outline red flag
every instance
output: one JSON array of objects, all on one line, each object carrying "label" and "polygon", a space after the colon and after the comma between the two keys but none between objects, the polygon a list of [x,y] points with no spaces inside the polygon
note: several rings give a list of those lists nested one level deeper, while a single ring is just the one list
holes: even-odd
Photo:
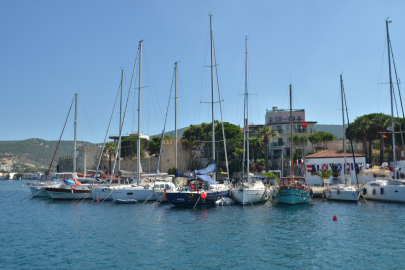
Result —
[{"label": "red flag", "polygon": [[192,184],[191,182],[190,184],[190,188],[193,190],[195,190],[195,188]]},{"label": "red flag", "polygon": [[302,126],[303,128],[307,128],[308,124],[304,122],[302,122]]},{"label": "red flag", "polygon": [[311,173],[312,171],[312,165],[307,165],[307,171]]},{"label": "red flag", "polygon": [[388,136],[384,135],[383,134],[383,138],[388,138]]}]

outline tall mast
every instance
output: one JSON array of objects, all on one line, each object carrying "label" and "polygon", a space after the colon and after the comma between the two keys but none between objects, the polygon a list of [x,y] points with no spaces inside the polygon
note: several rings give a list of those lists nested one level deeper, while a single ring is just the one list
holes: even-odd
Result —
[{"label": "tall mast", "polygon": [[396,164],[395,145],[395,138],[394,121],[393,102],[393,87],[391,73],[391,69],[390,50],[390,40],[389,35],[388,24],[392,21],[388,21],[388,18],[386,21],[387,41],[388,56],[389,72],[390,88],[391,108],[391,115],[392,119],[391,124],[392,124],[391,128],[392,136],[393,152],[394,172],[394,179],[396,176]]},{"label": "tall mast", "polygon": [[248,104],[248,53],[247,40],[247,36],[245,40],[246,46],[246,52],[245,71],[245,89],[246,107],[246,126],[247,132],[246,131],[247,150],[247,182],[249,182],[249,135],[248,108],[249,107]]},{"label": "tall mast", "polygon": [[[214,111],[214,78],[213,71],[214,73],[213,64],[213,41],[212,22],[212,14],[209,14],[210,18],[210,30],[211,50],[211,78],[212,98],[212,155],[214,162],[215,160],[215,130]],[[216,175],[214,172],[213,179],[216,180]]]},{"label": "tall mast", "polygon": [[346,183],[347,175],[347,169],[346,150],[346,146],[345,129],[345,122],[344,113],[343,88],[343,82],[342,75],[341,73],[340,78],[341,93],[342,105],[342,112],[343,130],[343,139],[344,157],[344,164],[343,168],[344,172],[344,183]]},{"label": "tall mast", "polygon": [[[124,70],[122,69],[121,83],[120,96],[120,112],[119,129],[119,141],[121,141],[122,131],[122,100],[123,88],[123,84]],[[119,149],[118,160],[118,171],[120,171],[120,167],[121,151],[121,145],[118,145]],[[118,174],[118,184],[120,184],[120,177]]]},{"label": "tall mast", "polygon": [[292,86],[290,83],[290,144],[291,144],[290,148],[290,152],[291,168],[291,181],[293,182],[294,175],[293,170],[293,138],[292,115]]},{"label": "tall mast", "polygon": [[175,62],[175,169],[177,169],[177,157],[178,153],[177,150],[177,64],[179,63]]},{"label": "tall mast", "polygon": [[139,53],[140,57],[139,66],[139,85],[138,104],[138,131],[137,150],[137,177],[138,185],[140,182],[140,152],[141,142],[140,135],[141,111],[141,84],[142,64],[142,47],[143,41],[142,39],[139,43],[139,47],[140,49]]},{"label": "tall mast", "polygon": [[73,164],[73,172],[76,172],[76,161],[77,143],[77,98],[78,94],[76,92],[75,94],[75,112],[74,129],[74,147]]}]

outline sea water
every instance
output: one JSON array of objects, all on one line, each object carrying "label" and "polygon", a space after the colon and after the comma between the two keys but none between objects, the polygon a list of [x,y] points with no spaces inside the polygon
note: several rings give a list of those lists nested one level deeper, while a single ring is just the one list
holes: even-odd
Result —
[{"label": "sea water", "polygon": [[[153,202],[125,205],[109,202],[75,201],[54,201],[44,198],[32,198],[24,201],[30,194],[28,187],[20,187],[24,182],[2,181],[0,185],[0,269],[337,269],[403,269],[405,264],[405,204],[376,202],[361,200],[357,203],[333,202],[315,198],[311,204],[294,206],[271,204],[267,207],[263,204],[243,206],[177,208],[163,203],[159,205]],[[332,221],[335,214],[338,221]]]}]

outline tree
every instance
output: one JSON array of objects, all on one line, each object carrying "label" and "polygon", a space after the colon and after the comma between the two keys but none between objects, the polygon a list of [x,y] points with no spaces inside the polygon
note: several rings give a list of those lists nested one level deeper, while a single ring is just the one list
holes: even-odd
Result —
[{"label": "tree", "polygon": [[[149,152],[149,154],[153,154],[157,155],[160,153],[161,143],[161,136],[154,136],[149,142],[148,148]],[[167,140],[174,139],[174,137],[170,135],[166,134],[164,137],[164,140]]]},{"label": "tree", "polygon": [[391,126],[391,117],[387,115],[383,114],[379,114],[372,120],[372,124],[380,133],[380,163],[381,165],[384,161],[384,133],[382,133],[387,131],[387,127]]},{"label": "tree", "polygon": [[111,161],[113,155],[115,155],[117,145],[115,144],[117,143],[111,142],[107,142],[105,146],[104,151],[105,152],[109,155],[109,162],[110,174],[112,170],[112,166]]},{"label": "tree", "polygon": [[327,142],[331,141],[335,139],[335,136],[332,134],[327,132],[319,131],[321,132],[317,132],[308,136],[308,140],[314,145],[318,146],[319,142],[323,142],[324,143],[324,147],[327,148]]},{"label": "tree", "polygon": [[272,128],[267,128],[267,126],[262,127],[264,128],[258,130],[255,135],[258,139],[261,146],[265,148],[265,168],[267,173],[269,171],[268,164],[268,144],[272,138],[275,138],[279,136],[279,135],[278,131]]},{"label": "tree", "polygon": [[312,172],[311,175],[315,175],[319,176],[322,180],[323,185],[324,185],[323,180],[325,179],[329,179],[332,174],[332,170],[328,170],[326,171],[320,170],[320,172]]}]

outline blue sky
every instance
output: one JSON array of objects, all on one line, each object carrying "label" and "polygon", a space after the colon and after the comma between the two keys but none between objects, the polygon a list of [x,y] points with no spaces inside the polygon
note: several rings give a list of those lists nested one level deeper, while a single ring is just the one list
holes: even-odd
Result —
[{"label": "blue sky", "polygon": [[[306,120],[326,124],[341,124],[339,76],[342,72],[348,101],[350,119],[376,111],[390,114],[388,78],[385,19],[390,16],[390,34],[399,77],[405,72],[405,42],[403,33],[405,24],[405,1],[194,1],[190,0],[178,1],[12,1],[0,0],[0,61],[1,117],[0,140],[21,140],[31,138],[54,140],[59,138],[74,93],[79,93],[78,114],[78,139],[93,142],[103,142],[121,78],[121,68],[125,70],[124,97],[125,102],[139,41],[144,39],[141,132],[153,135],[162,131],[172,81],[174,62],[179,61],[178,128],[211,121],[211,106],[205,102],[211,101],[209,42],[209,13],[213,13],[213,29],[218,67],[224,121],[242,125],[243,121],[244,64],[245,54],[245,36],[248,36],[249,57],[250,123],[263,124],[266,110],[273,107],[288,108],[288,87],[292,82],[294,95],[294,109],[306,108]],[[137,131],[137,91],[138,79],[136,75],[129,103],[124,133]],[[73,140],[73,113],[65,129],[63,140]],[[172,98],[166,130],[174,130],[174,107]],[[118,134],[119,114],[115,111],[110,134]],[[215,118],[220,119],[219,106],[215,105]]]}]

